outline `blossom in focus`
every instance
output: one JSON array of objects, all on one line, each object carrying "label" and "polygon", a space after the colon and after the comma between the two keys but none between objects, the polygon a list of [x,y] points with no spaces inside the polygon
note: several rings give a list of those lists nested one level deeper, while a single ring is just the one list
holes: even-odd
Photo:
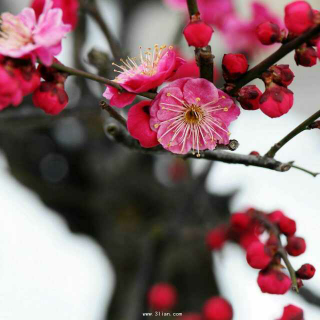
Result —
[{"label": "blossom in focus", "polygon": [[246,57],[242,54],[234,54],[230,53],[224,55],[223,58],[222,62],[223,76],[226,81],[232,81],[238,78],[246,72],[247,72],[249,66]]},{"label": "blossom in focus", "polygon": [[130,135],[139,141],[142,147],[148,148],[153,147],[159,144],[157,139],[157,135],[150,127],[150,114],[149,110],[151,102],[146,100],[138,103],[130,108],[128,115],[127,125]]},{"label": "blossom in focus", "polygon": [[185,154],[192,150],[200,157],[200,150],[212,150],[216,147],[217,143],[224,144],[229,144],[229,134],[228,127],[239,115],[240,111],[231,98],[227,94],[222,91],[217,89],[212,83],[204,79],[182,78],[171,83],[160,91],[150,108],[150,114],[151,118],[150,123],[152,129],[157,132],[157,138],[164,148],[174,153]]},{"label": "blossom in focus", "polygon": [[289,305],[285,307],[281,318],[277,320],[304,320],[303,314],[303,310],[300,308],[290,304],[291,305]]},{"label": "blossom in focus", "polygon": [[260,96],[261,98],[262,93],[257,86],[253,85],[248,85],[243,87],[239,90],[237,99],[244,110],[256,110],[260,108],[259,102]]},{"label": "blossom in focus", "polygon": [[135,93],[145,92],[151,89],[153,89],[164,83],[167,79],[173,76],[176,71],[184,62],[184,60],[178,57],[172,47],[166,48],[166,46],[161,46],[155,45],[153,53],[150,48],[143,54],[140,47],[140,64],[137,63],[136,58],[129,58],[126,60],[121,59],[122,65],[113,64],[120,69],[114,71],[120,74],[113,80],[116,82],[129,92],[121,93],[115,88],[107,85],[103,96],[110,101],[111,106],[122,108],[131,103],[132,103],[135,98]]},{"label": "blossom in focus", "polygon": [[297,65],[300,65],[306,67],[311,67],[315,65],[316,65],[318,56],[317,53],[316,48],[315,50],[312,46],[308,46],[305,44],[299,48],[295,50],[295,53],[294,58]]},{"label": "blossom in focus", "polygon": [[270,45],[280,41],[281,37],[281,32],[280,27],[276,24],[269,21],[267,21],[258,25],[256,29],[256,33],[259,40],[262,44],[266,45]]},{"label": "blossom in focus", "polygon": [[[75,29],[78,19],[77,13],[79,8],[79,4],[78,0],[52,0],[53,2],[53,8],[61,8],[63,12],[63,22],[72,26],[72,29]],[[37,18],[40,16],[43,10],[45,4],[45,0],[33,0],[31,4],[31,8],[33,8],[35,12]]]},{"label": "blossom in focus", "polygon": [[52,0],[47,0],[42,13],[37,22],[34,10],[31,8],[25,8],[19,15],[15,16],[10,13],[5,13],[1,14],[0,49],[0,54],[13,58],[30,57],[34,63],[38,57],[44,65],[50,65],[54,56],[60,53],[61,49],[61,40],[71,29],[71,25],[64,24],[62,21],[62,9],[52,9]]},{"label": "blossom in focus", "polygon": [[260,288],[263,293],[276,294],[285,294],[291,287],[291,281],[289,277],[280,271],[275,269],[275,270],[271,269],[271,270],[266,269],[268,270],[261,270],[259,273],[257,281]]}]

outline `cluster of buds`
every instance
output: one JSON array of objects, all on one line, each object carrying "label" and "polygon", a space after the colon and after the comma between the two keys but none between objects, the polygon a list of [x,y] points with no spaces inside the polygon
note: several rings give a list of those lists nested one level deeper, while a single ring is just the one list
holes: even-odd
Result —
[{"label": "cluster of buds", "polygon": [[[309,3],[305,1],[295,1],[285,6],[285,15],[284,22],[287,29],[281,30],[278,24],[268,21],[261,23],[256,30],[256,34],[261,43],[265,45],[269,45],[281,42],[287,39],[292,39],[300,35],[316,25],[319,21],[320,17],[319,11],[313,9]],[[318,36],[304,44],[295,50],[295,60],[297,64],[306,67],[311,67],[316,64],[318,55],[320,56],[319,49],[317,56],[317,51],[314,47],[319,43],[320,37]]]},{"label": "cluster of buds", "polygon": [[0,110],[1,110],[11,105],[16,106],[20,104],[24,96],[26,96],[33,92],[40,84],[40,77],[39,73],[35,68],[31,61],[26,59],[14,59],[6,57],[0,56]]},{"label": "cluster of buds", "polygon": [[[231,216],[229,224],[220,226],[212,230],[207,234],[206,241],[210,250],[221,250],[225,242],[228,240],[238,243],[246,252],[246,258],[249,265],[253,268],[260,270],[257,281],[262,292],[272,294],[284,294],[293,286],[296,290],[303,285],[302,280],[311,279],[315,273],[315,268],[310,264],[303,264],[296,272],[292,267],[287,255],[294,256],[298,256],[305,252],[306,248],[306,244],[304,239],[295,235],[296,231],[296,225],[295,221],[286,216],[282,211],[275,211],[269,214],[251,208],[244,212],[239,212],[235,213]],[[283,247],[280,238],[281,234],[287,237],[287,245]],[[283,272],[284,267],[281,263],[282,258],[292,278]],[[262,241],[262,234],[268,235],[268,240]]]},{"label": "cluster of buds", "polygon": [[[32,99],[35,106],[40,108],[50,115],[55,115],[61,112],[66,106],[68,102],[68,96],[64,88],[64,84],[68,74],[60,72],[56,69],[52,67],[47,67],[43,65],[39,65],[38,68],[40,75],[45,80],[41,82],[40,85],[34,93]],[[55,58],[55,62],[59,62]]]},{"label": "cluster of buds", "polygon": [[237,94],[237,99],[244,110],[255,110],[259,109],[268,116],[272,118],[279,117],[287,113],[293,105],[293,92],[287,88],[292,82],[294,78],[294,75],[288,65],[274,65],[268,69],[268,71],[264,72],[262,76],[266,88],[263,94],[256,85],[248,85],[241,88]]},{"label": "cluster of buds", "polygon": [[268,69],[268,71],[263,73],[262,78],[265,84],[266,89],[264,93],[260,96],[259,102],[260,110],[268,116],[272,118],[279,117],[285,114],[290,110],[293,105],[293,92],[287,88],[292,82],[294,78],[294,74],[289,67],[289,65],[274,65]]},{"label": "cluster of buds", "polygon": [[[204,304],[202,309],[202,313],[184,313],[181,318],[181,320],[232,320],[233,316],[233,310],[231,304],[225,299],[221,297],[215,296],[208,299]],[[170,284],[166,283],[159,283],[152,286],[149,290],[147,296],[148,305],[152,311],[157,312],[158,315],[171,310],[176,306],[178,300],[178,296],[176,288]]]}]

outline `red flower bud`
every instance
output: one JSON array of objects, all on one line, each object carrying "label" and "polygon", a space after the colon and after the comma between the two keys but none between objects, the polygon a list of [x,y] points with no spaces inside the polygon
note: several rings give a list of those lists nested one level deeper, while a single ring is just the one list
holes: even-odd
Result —
[{"label": "red flower bud", "polygon": [[284,308],[284,309],[282,317],[279,319],[277,320],[303,320],[303,310],[300,308],[293,305],[289,305]]},{"label": "red flower bud", "polygon": [[232,307],[229,302],[224,299],[220,297],[213,297],[206,301],[203,307],[203,320],[232,320],[233,316],[233,311]]},{"label": "red flower bud", "polygon": [[226,81],[233,80],[237,79],[239,77],[247,71],[249,66],[246,57],[242,54],[235,54],[229,53],[231,54],[225,54],[222,61],[223,75],[223,76]]},{"label": "red flower bud", "polygon": [[298,49],[295,50],[295,53],[294,58],[296,62],[297,65],[300,65],[306,67],[311,67],[315,65],[316,65],[318,56],[317,57],[317,52],[314,48],[310,46],[308,47],[305,45],[304,45]]},{"label": "red flower bud", "polygon": [[306,31],[308,29],[313,26],[313,22],[314,14],[312,8],[308,2],[304,1],[296,1],[289,4],[285,7],[285,24],[287,28],[290,32],[294,34],[299,35]]},{"label": "red flower bud", "polygon": [[251,218],[245,213],[235,213],[231,215],[230,222],[233,230],[237,232],[241,232],[246,230],[248,227],[251,221]]},{"label": "red flower bud", "polygon": [[20,85],[20,87],[24,96],[28,95],[36,90],[40,85],[40,76],[39,72],[35,69],[33,65],[28,66],[15,69],[15,74],[19,81]]},{"label": "red flower bud", "polygon": [[175,287],[169,284],[165,283],[159,283],[157,284],[152,286],[148,293],[148,303],[152,310],[163,311],[171,310],[173,306],[177,303],[177,293]]},{"label": "red flower bud", "polygon": [[253,155],[258,157],[259,155],[260,157],[260,153],[256,151],[252,151],[248,154],[251,155]]},{"label": "red flower bud", "polygon": [[141,145],[146,148],[150,148],[155,146],[159,144],[157,137],[157,133],[151,129],[150,124],[150,115],[149,111],[150,105],[150,101],[144,100],[135,105],[131,107],[128,113],[128,117],[127,124],[128,130],[131,136],[139,141]]},{"label": "red flower bud", "polygon": [[265,45],[270,45],[280,41],[281,37],[281,32],[280,27],[276,24],[269,21],[265,22],[264,22],[257,26],[256,31],[257,36],[261,43]]},{"label": "red flower bud", "polygon": [[285,87],[289,86],[292,82],[294,78],[294,74],[291,70],[289,66],[290,65],[275,65],[269,68],[270,69],[268,70],[272,72],[272,79],[273,81],[281,86],[285,86]]},{"label": "red flower bud", "polygon": [[314,266],[310,264],[304,264],[304,266],[303,264],[297,272],[296,270],[296,274],[299,278],[307,280],[312,278],[314,275],[316,270]]},{"label": "red flower bud", "polygon": [[298,256],[305,252],[306,248],[306,244],[304,239],[300,237],[291,236],[293,237],[287,237],[287,246],[285,247],[289,255],[294,256]]},{"label": "red flower bud", "polygon": [[246,250],[250,247],[251,244],[255,242],[259,242],[260,241],[257,235],[252,232],[247,232],[240,236],[239,243],[241,246],[242,247]]},{"label": "red flower bud", "polygon": [[260,288],[263,293],[276,294],[284,294],[290,289],[291,285],[291,281],[289,277],[280,271],[278,270],[272,270],[274,269],[268,270],[269,269],[265,270],[261,270],[259,273],[257,281]]},{"label": "red flower bud", "polygon": [[212,27],[210,26],[206,23],[201,20],[197,20],[199,21],[190,21],[186,27],[184,28],[183,33],[187,42],[189,46],[200,47],[206,47],[210,41],[213,31]]},{"label": "red flower bud", "polygon": [[262,93],[257,86],[253,85],[248,85],[243,87],[239,90],[237,99],[240,103],[243,109],[248,110],[255,110],[259,109],[260,105],[259,104],[259,100],[262,94]]},{"label": "red flower bud", "polygon": [[262,243],[260,242],[254,242],[248,247],[247,252],[246,258],[248,263],[252,268],[259,269],[265,269],[270,263],[272,259],[272,255],[271,250]]},{"label": "red flower bud", "polygon": [[277,210],[272,212],[267,216],[270,221],[276,224],[278,224],[280,220],[283,216],[285,216],[283,212],[279,210]]},{"label": "red flower bud", "polygon": [[296,222],[292,219],[289,218],[285,216],[282,216],[279,221],[279,228],[281,232],[287,236],[292,236],[295,234],[296,230]]},{"label": "red flower bud", "polygon": [[42,82],[37,90],[33,94],[32,100],[35,106],[40,108],[44,110],[47,114],[55,115],[61,112],[66,106],[68,102],[68,96],[64,89],[64,87],[62,84],[58,84],[51,82]]},{"label": "red flower bud", "polygon": [[293,92],[286,88],[273,83],[273,84],[269,86],[260,98],[259,102],[261,111],[271,118],[279,117],[287,113],[291,108],[293,104]]},{"label": "red flower bud", "polygon": [[221,227],[218,227],[209,231],[206,237],[206,243],[207,245],[210,250],[220,250],[223,248],[224,244],[227,239],[227,234],[226,230],[224,226],[219,226]]},{"label": "red flower bud", "polygon": [[299,289],[304,286],[302,279],[297,277],[297,279],[296,277],[297,283],[298,289]]}]

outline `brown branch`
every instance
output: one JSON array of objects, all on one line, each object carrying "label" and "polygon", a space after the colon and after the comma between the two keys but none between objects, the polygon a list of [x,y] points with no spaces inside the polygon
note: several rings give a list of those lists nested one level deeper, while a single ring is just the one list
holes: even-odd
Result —
[{"label": "brown branch", "polygon": [[119,43],[115,38],[104,19],[101,15],[99,10],[97,6],[96,0],[91,0],[90,4],[82,2],[81,6],[85,11],[86,12],[93,18],[100,28],[108,42],[109,43],[112,54],[115,59],[118,60],[123,57]]},{"label": "brown branch", "polygon": [[320,307],[320,296],[311,290],[305,287],[302,287],[300,290],[300,295],[304,300],[313,305]]},{"label": "brown branch", "polygon": [[200,48],[196,48],[195,51],[195,55],[197,64],[200,70],[200,77],[205,79],[213,83],[214,79],[214,56],[211,52],[211,46],[205,46],[207,47]]},{"label": "brown branch", "polygon": [[289,53],[299,47],[304,43],[311,39],[320,33],[320,24],[313,28],[296,38],[284,44],[276,51],[272,54],[241,77],[234,83],[234,88],[228,94],[235,95],[238,90],[253,80],[260,77],[264,71],[265,71]]},{"label": "brown branch", "polygon": [[[106,85],[109,85],[117,89],[121,92],[128,92],[123,88],[116,82],[100,76],[98,75],[87,72],[77,69],[65,66],[65,65],[58,63],[54,63],[50,66],[58,70],[68,73],[68,74],[77,76],[89,79]],[[156,93],[149,92],[146,92],[142,93],[134,93],[137,95],[151,99],[153,99],[156,97]]]},{"label": "brown branch", "polygon": [[187,0],[187,4],[190,17],[195,16],[193,15],[197,15],[199,14],[199,10],[197,4],[197,0]]},{"label": "brown branch", "polygon": [[300,133],[304,131],[304,130],[308,130],[310,125],[316,120],[320,117],[320,110],[319,110],[299,125],[282,139],[277,143],[267,152],[265,156],[273,158],[278,151],[287,143]]},{"label": "brown branch", "polygon": [[100,101],[100,106],[102,109],[107,111],[111,117],[118,121],[121,124],[127,129],[127,122],[125,118],[123,117],[110,106],[104,101]]}]

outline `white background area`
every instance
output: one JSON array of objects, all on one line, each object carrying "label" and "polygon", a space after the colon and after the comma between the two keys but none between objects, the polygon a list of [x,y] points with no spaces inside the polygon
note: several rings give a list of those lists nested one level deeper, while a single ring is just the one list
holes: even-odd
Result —
[{"label": "white background area", "polygon": [[[0,156],[0,320],[102,320],[105,309],[105,304],[110,298],[115,281],[112,268],[98,245],[88,237],[72,235],[68,230],[65,221],[43,205],[37,196],[14,180],[8,172],[6,159]],[[298,234],[307,240],[307,252],[300,257],[290,259],[296,268],[306,262],[314,264],[319,270],[313,279],[305,282],[311,288],[320,294],[320,252],[319,248],[320,232],[320,209],[319,198],[320,177],[314,178],[302,172],[293,169],[286,173],[280,173],[258,168],[216,163],[208,181],[208,188],[217,193],[237,192],[232,204],[232,209],[236,211],[251,206],[264,210],[282,209],[289,216],[297,221]],[[242,250],[232,245],[227,245],[220,255],[215,256],[214,260],[222,293],[230,300],[235,310],[234,320],[274,320],[280,317],[283,307],[291,302],[305,309],[305,320],[320,320],[320,309],[311,307],[293,294],[282,296],[273,296],[261,293],[256,283],[257,271],[249,268]],[[295,67],[292,53],[283,62],[290,63],[297,77],[289,88],[295,92],[295,103],[293,109],[286,115],[278,119],[270,119],[259,111],[253,112],[243,111],[240,117],[231,128],[232,136],[240,142],[239,153],[246,153],[255,150],[263,154],[276,142],[320,107],[319,98],[320,66],[309,69]],[[152,46],[156,43],[168,43],[172,37],[172,31],[179,22],[175,19],[175,14],[162,7],[160,1],[158,5],[142,7],[132,23],[132,30],[130,45],[131,52],[137,52],[139,46]],[[315,130],[302,133],[279,152],[277,158],[282,161],[295,160],[298,165],[320,172],[320,133]],[[103,13],[109,16],[109,24],[116,25],[120,22],[116,6],[104,7]],[[86,48],[99,42],[99,48],[105,41],[101,34],[96,32],[94,24],[90,24],[90,42]],[[223,52],[218,35],[214,34],[211,44],[215,55],[220,59],[219,54]],[[16,14],[28,1],[6,1],[13,9]],[[274,8],[278,8],[280,13],[286,1],[264,1]],[[247,14],[247,1],[235,0],[243,13]],[[61,58],[63,62],[69,63],[66,50]],[[312,1],[315,8],[320,9],[318,1]],[[66,48],[72,47],[70,42],[66,41]],[[108,50],[108,46],[102,48]]]}]

